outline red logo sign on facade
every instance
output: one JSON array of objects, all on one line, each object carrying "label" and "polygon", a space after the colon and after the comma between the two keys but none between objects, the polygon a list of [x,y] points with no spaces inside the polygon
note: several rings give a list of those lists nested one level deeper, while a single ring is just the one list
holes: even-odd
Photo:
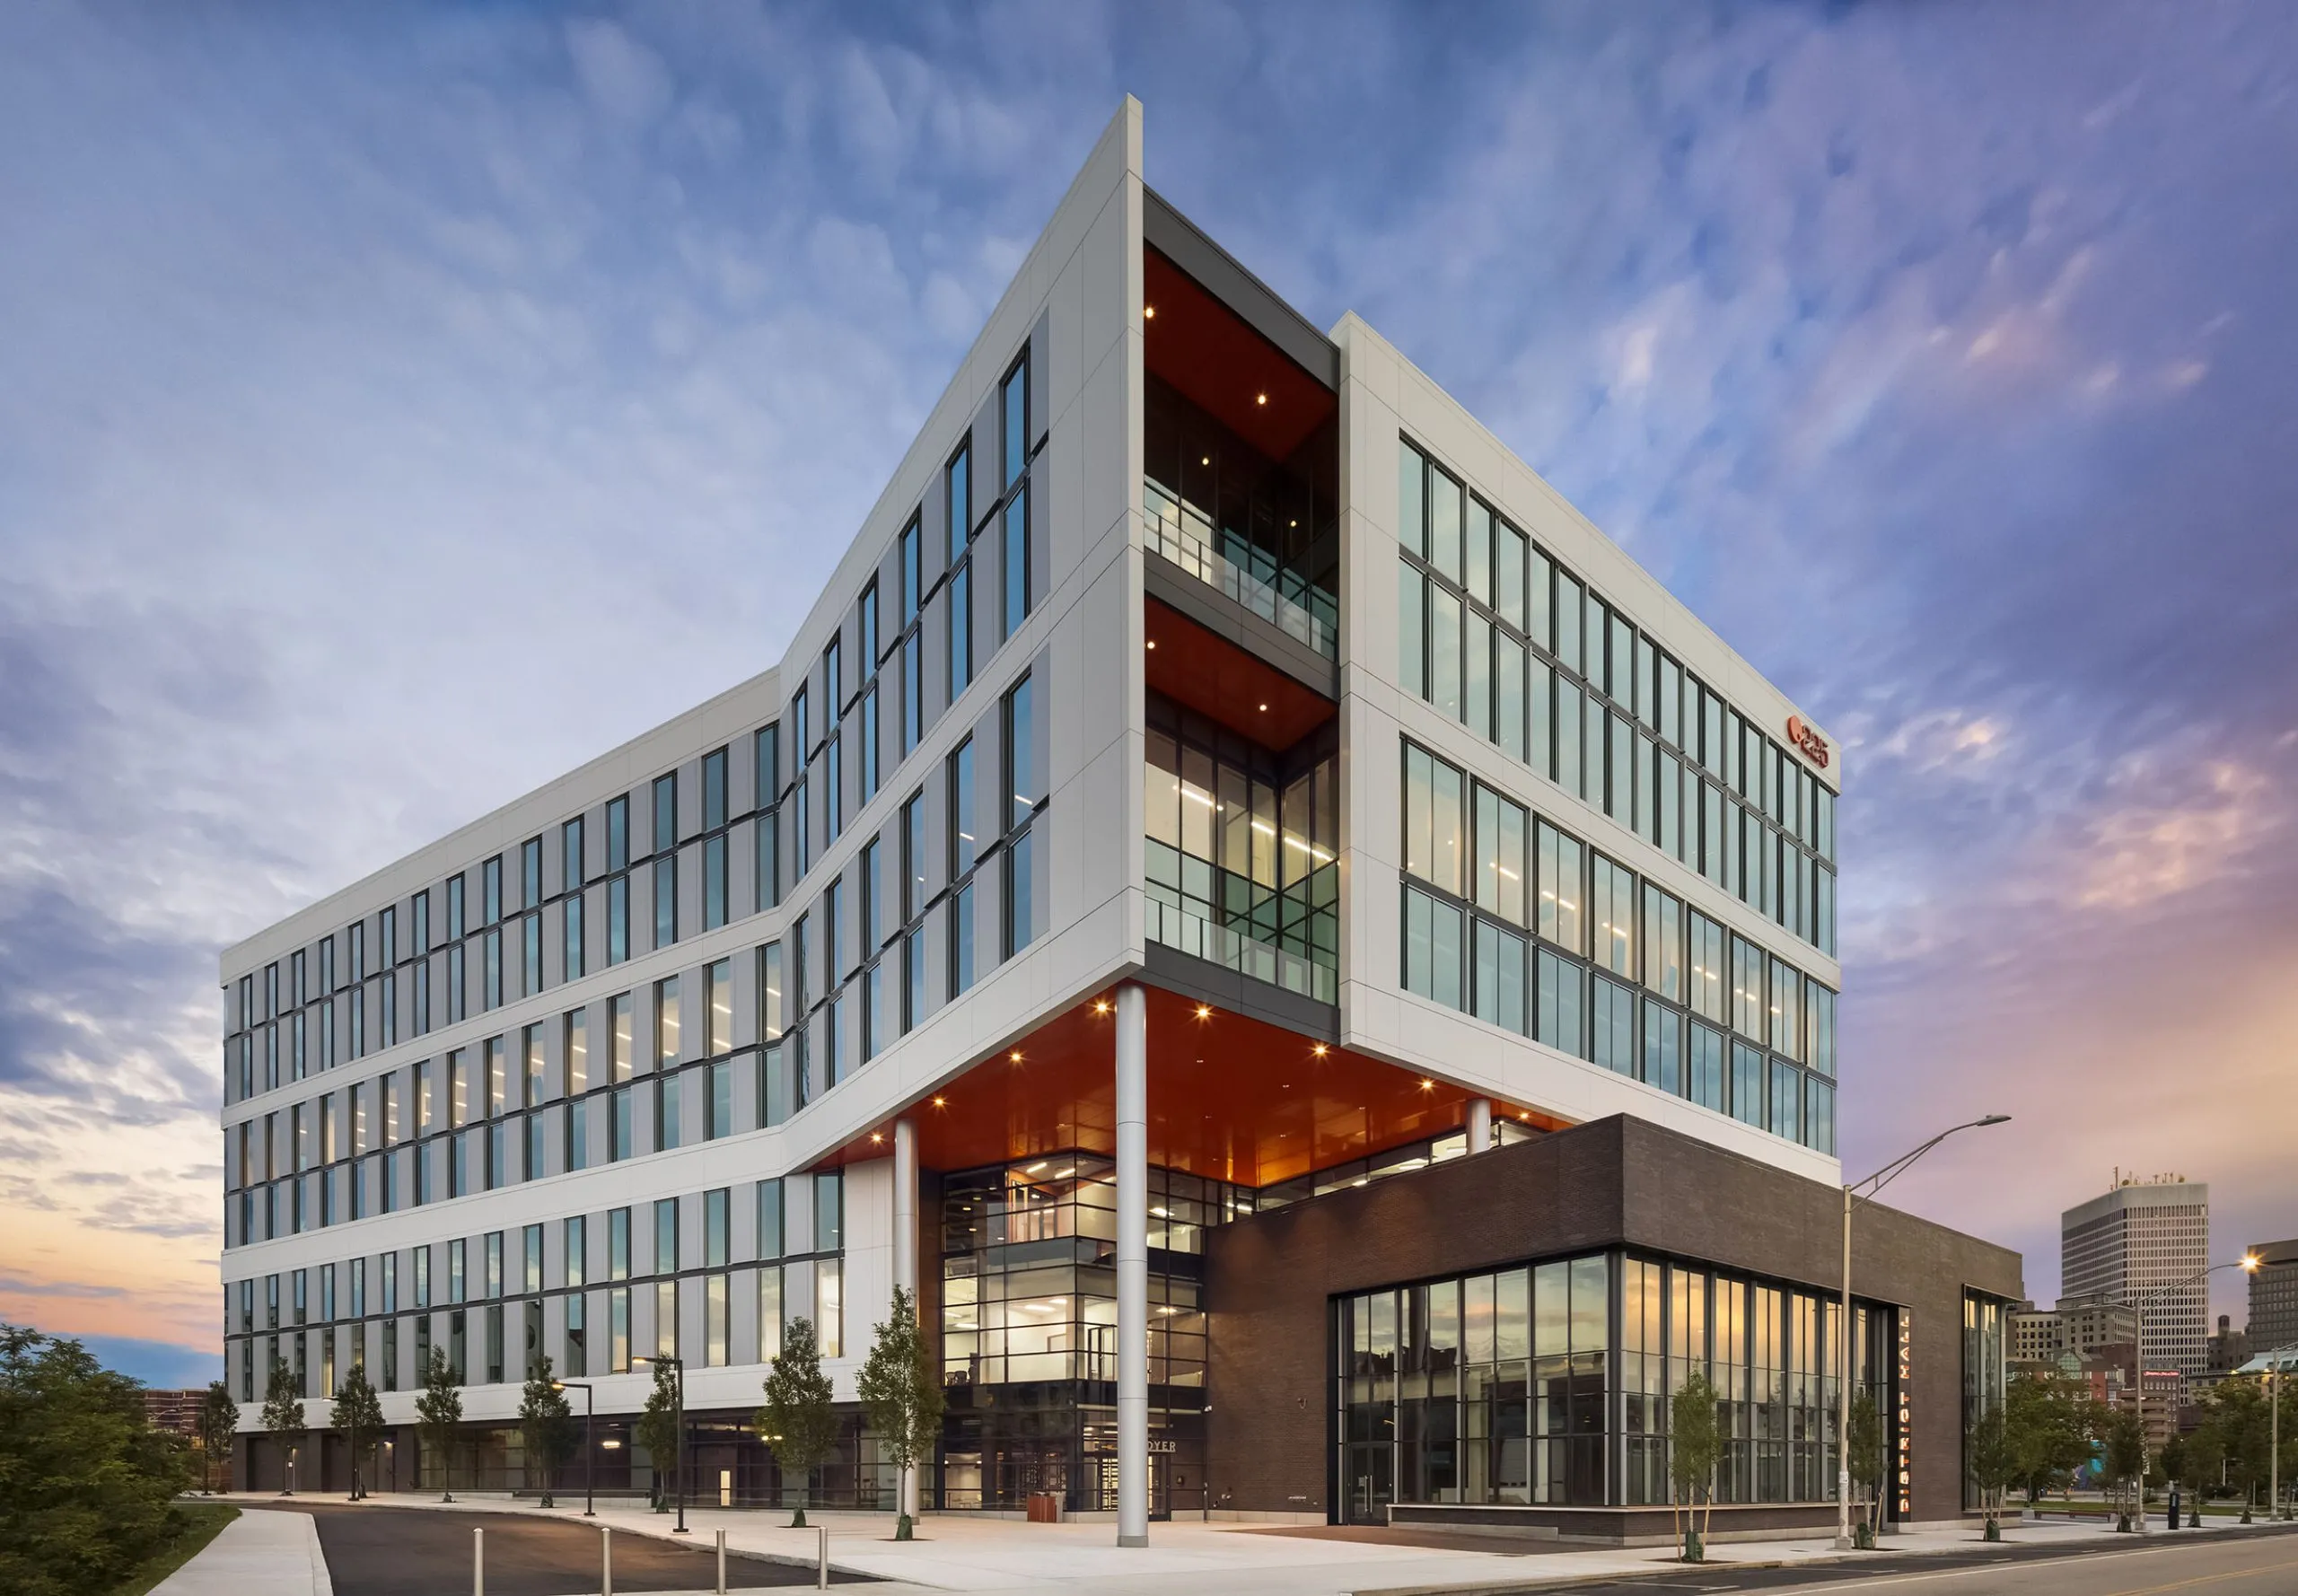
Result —
[{"label": "red logo sign on facade", "polygon": [[1786,723],[1786,732],[1791,741],[1818,767],[1824,769],[1829,766],[1830,751],[1827,741],[1799,716],[1791,716]]}]

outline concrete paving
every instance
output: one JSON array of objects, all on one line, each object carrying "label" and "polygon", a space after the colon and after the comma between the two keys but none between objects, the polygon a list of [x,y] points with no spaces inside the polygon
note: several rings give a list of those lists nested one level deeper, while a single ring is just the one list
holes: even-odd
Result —
[{"label": "concrete paving", "polygon": [[153,1596],[333,1596],[333,1587],[311,1515],[304,1512],[243,1512],[198,1553],[155,1588]]},{"label": "concrete paving", "polygon": [[[892,1583],[902,1590],[1039,1596],[1051,1584],[1083,1586],[1089,1596],[1399,1596],[1407,1592],[1497,1593],[1549,1585],[1610,1581],[1632,1586],[1684,1573],[1669,1548],[1596,1549],[1547,1540],[1413,1536],[1394,1541],[1274,1530],[1267,1525],[1187,1521],[1153,1523],[1148,1548],[1119,1549],[1110,1522],[1039,1524],[968,1514],[925,1515],[916,1541],[895,1543],[890,1513],[815,1513],[809,1519],[829,1529],[833,1569]],[[1707,1573],[1751,1574],[1758,1569],[1835,1569],[1846,1579],[1860,1578],[1860,1564],[1970,1552],[1980,1545],[1976,1527],[1959,1523],[1911,1529],[1886,1539],[1884,1554],[1837,1554],[1829,1539],[1732,1543],[1711,1548]],[[811,1568],[816,1557],[816,1530],[791,1530],[782,1512],[689,1509],[692,1541],[705,1545],[724,1527],[732,1550]],[[2136,1542],[2100,1525],[2064,1521],[2005,1525],[2012,1546],[2070,1550],[2150,1547],[2171,1537]],[[668,1537],[673,1519],[636,1505],[601,1506],[597,1519],[583,1520],[579,1495],[546,1513],[563,1523],[611,1525],[618,1535]],[[501,1497],[465,1496],[447,1506],[430,1496],[409,1494],[369,1497],[361,1512],[546,1513]]]}]

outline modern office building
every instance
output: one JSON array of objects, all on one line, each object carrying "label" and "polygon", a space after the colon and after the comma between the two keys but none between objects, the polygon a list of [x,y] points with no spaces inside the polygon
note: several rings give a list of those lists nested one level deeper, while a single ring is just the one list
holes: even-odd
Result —
[{"label": "modern office building", "polygon": [[2298,1240],[2253,1244],[2247,1252],[2260,1260],[2259,1267],[2250,1273],[2248,1340],[2253,1353],[2265,1353],[2285,1348],[2298,1348]]},{"label": "modern office building", "polygon": [[[792,1485],[748,1428],[766,1364],[800,1318],[812,1323],[848,1418],[816,1499],[890,1504],[890,1481],[852,1404],[855,1372],[897,1285],[916,1287],[951,1400],[925,1506],[1009,1509],[1044,1491],[1137,1541],[1152,1516],[1217,1513],[1358,1521],[1420,1513],[1624,1539],[1665,1534],[1667,1397],[1694,1369],[1713,1374],[1730,1408],[1719,1532],[1759,1533],[1831,1521],[1839,1254],[1834,747],[1822,731],[1360,320],[1309,323],[1142,182],[1140,109],[1129,100],[1090,157],[801,627],[769,670],[224,952],[225,1358],[250,1426],[275,1356],[317,1398],[359,1363],[383,1392],[389,1483],[434,1473],[410,1423],[419,1369],[440,1349],[458,1372],[478,1478],[518,1484],[518,1382],[540,1354],[597,1401],[602,1480],[641,1479],[628,1433],[654,1352],[682,1358],[698,1496],[761,1504]],[[1962,1417],[2001,1389],[2004,1308],[2022,1295],[2017,1256],[1879,1206],[1857,1219],[1856,1367],[1890,1416],[1894,1519],[1960,1512]],[[267,1483],[292,1443],[342,1478],[333,1440],[258,1438],[241,1454]]]},{"label": "modern office building", "polygon": [[2205,1372],[2206,1362],[2209,1249],[2208,1187],[2173,1174],[2141,1179],[2118,1174],[2114,1189],[2062,1214],[2062,1289],[2065,1295],[2139,1309],[2141,1362],[2148,1371],[2176,1371],[2189,1377]]}]

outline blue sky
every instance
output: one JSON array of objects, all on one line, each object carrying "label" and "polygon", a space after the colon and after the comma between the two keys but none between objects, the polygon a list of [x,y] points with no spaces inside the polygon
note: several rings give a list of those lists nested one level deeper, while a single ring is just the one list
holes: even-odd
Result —
[{"label": "blue sky", "polygon": [[771,662],[1122,92],[1144,99],[1150,180],[1316,321],[1364,314],[1846,741],[1844,1142],[1857,1173],[1950,1119],[2000,1109],[2017,1122],[1951,1146],[1893,1189],[1909,1207],[2022,1247],[2038,1295],[2056,1286],[2056,1214],[2133,1167],[2213,1182],[2219,1251],[2294,1233],[2291,779],[2298,761],[2298,13],[2276,5],[772,7],[721,2],[670,8],[10,7],[0,17],[0,1314],[57,1328],[201,1346],[215,1336],[216,949]]}]

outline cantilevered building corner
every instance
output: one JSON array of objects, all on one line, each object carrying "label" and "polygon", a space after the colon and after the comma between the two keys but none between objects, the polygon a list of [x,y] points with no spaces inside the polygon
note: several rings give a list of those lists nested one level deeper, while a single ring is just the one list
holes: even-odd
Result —
[{"label": "cantilevered building corner", "polygon": [[[897,1284],[917,1288],[951,1399],[924,1506],[1007,1510],[1044,1491],[1136,1542],[1166,1514],[1453,1518],[1633,1539],[1666,1533],[1664,1392],[1708,1368],[1735,1405],[1719,1530],[1784,1532],[1830,1516],[1837,1276],[1835,807],[1843,769],[1831,738],[1353,314],[1321,332],[1143,183],[1141,107],[1128,100],[1102,136],[789,646],[762,673],[225,952],[225,1329],[229,1380],[250,1421],[274,1356],[316,1398],[360,1364],[384,1394],[387,1486],[434,1478],[411,1422],[421,1367],[440,1348],[459,1372],[478,1482],[519,1485],[518,1387],[537,1357],[596,1388],[600,1481],[642,1487],[651,1462],[629,1440],[654,1353],[683,1360],[697,1476],[727,1502],[766,1504],[795,1486],[747,1428],[766,1364],[800,1318],[815,1326],[846,1416],[812,1499],[890,1506],[896,1485],[854,1402],[854,1373]],[[1960,1513],[1961,1415],[2001,1378],[1978,1310],[2021,1296],[2016,1256],[1880,1208],[1863,1214],[1855,1367],[1893,1416],[1899,1519]],[[338,1438],[312,1436],[300,1478],[346,1478]],[[285,1459],[266,1439],[240,1451],[250,1484],[277,1479]]]}]

